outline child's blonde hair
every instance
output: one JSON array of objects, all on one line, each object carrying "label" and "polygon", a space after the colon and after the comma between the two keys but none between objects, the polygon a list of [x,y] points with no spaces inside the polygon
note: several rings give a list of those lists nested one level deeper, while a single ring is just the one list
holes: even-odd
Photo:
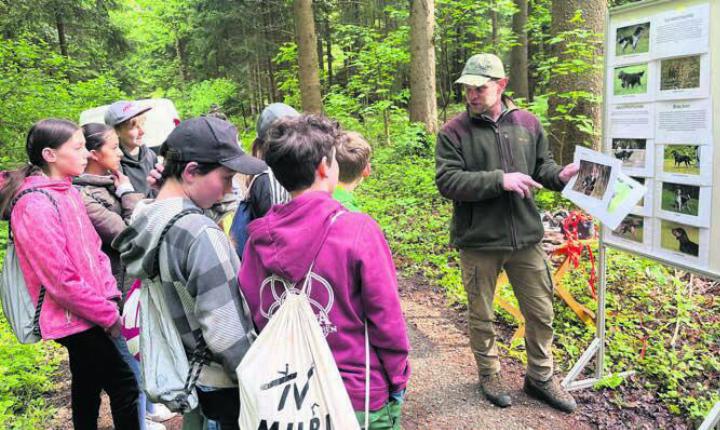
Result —
[{"label": "child's blonde hair", "polygon": [[338,136],[336,157],[339,167],[339,179],[341,182],[348,183],[352,182],[359,178],[369,162],[372,151],[370,144],[366,141],[360,133],[349,131],[345,131]]}]

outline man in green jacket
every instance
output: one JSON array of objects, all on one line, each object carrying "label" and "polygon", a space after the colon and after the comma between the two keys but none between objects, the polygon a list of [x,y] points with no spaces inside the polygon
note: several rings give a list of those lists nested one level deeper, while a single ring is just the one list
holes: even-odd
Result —
[{"label": "man in green jacket", "polygon": [[451,243],[460,250],[463,283],[468,296],[471,346],[478,366],[481,388],[488,400],[500,407],[511,406],[511,398],[499,375],[500,367],[494,327],[493,298],[498,277],[502,269],[506,271],[526,322],[526,346],[528,366],[524,387],[527,393],[569,413],[577,407],[575,401],[553,377],[552,341],[553,337],[553,284],[545,254],[540,244],[544,231],[533,196],[534,189],[545,187],[559,192],[569,179],[577,173],[577,165],[558,166],[552,158],[544,131],[538,119],[533,114],[519,109],[503,93],[508,83],[501,60],[493,54],[480,54],[469,58],[457,83],[464,86],[467,110],[444,125],[438,135],[436,150],[436,183],[441,194],[453,201],[454,209],[451,231]]}]

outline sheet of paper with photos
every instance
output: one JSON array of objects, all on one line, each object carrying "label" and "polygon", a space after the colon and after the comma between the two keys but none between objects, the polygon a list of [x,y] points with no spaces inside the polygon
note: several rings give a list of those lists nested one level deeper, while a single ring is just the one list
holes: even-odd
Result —
[{"label": "sheet of paper with photos", "polygon": [[616,196],[636,196],[637,184],[643,185],[647,192],[624,214],[625,206],[618,202],[616,213],[624,213],[619,221],[607,214],[604,221],[610,232],[603,236],[608,243],[618,245],[669,261],[680,262],[691,267],[704,268],[708,266],[713,159],[710,51],[710,4],[696,2],[691,6],[669,7],[664,13],[643,14],[642,18],[632,19],[611,16],[608,38],[608,51],[606,95],[606,139],[604,146],[606,154],[619,163],[620,170],[613,185]]}]

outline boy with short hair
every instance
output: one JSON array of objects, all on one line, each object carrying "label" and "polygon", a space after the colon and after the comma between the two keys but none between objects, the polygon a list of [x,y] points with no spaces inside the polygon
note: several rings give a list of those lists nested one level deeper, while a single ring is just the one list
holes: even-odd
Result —
[{"label": "boy with short hair", "polygon": [[311,115],[303,115],[295,118],[281,118],[273,124],[267,134],[265,161],[276,173],[277,181],[290,192],[292,198],[289,203],[273,206],[267,214],[249,224],[249,236],[239,277],[240,287],[251,311],[256,327],[262,331],[282,299],[267,281],[273,274],[298,287],[313,263],[312,278],[307,290],[359,420],[364,421],[365,389],[365,327],[367,323],[370,348],[370,429],[399,429],[401,404],[410,373],[408,358],[409,344],[406,325],[401,310],[395,269],[388,245],[377,223],[366,214],[349,212],[331,196],[338,181],[338,165],[335,154],[339,127],[327,118]]},{"label": "boy with short hair", "polygon": [[[139,203],[128,228],[115,239],[112,246],[119,251],[129,274],[147,281],[143,288],[162,288],[165,303],[187,351],[199,350],[204,342],[211,355],[210,362],[202,367],[197,384],[198,397],[203,415],[220,423],[222,429],[238,429],[239,400],[235,369],[249,348],[255,334],[248,310],[237,287],[239,260],[225,234],[210,218],[199,212],[210,208],[231,190],[233,177],[236,173],[257,174],[265,170],[265,163],[245,154],[238,143],[236,127],[218,118],[202,117],[184,121],[170,133],[162,149],[166,162],[163,172],[163,183],[155,201],[146,200]],[[195,212],[178,218],[168,230],[157,254],[153,252],[171,219],[188,209]],[[151,275],[156,261],[159,274]]]},{"label": "boy with short hair", "polygon": [[371,173],[370,158],[373,149],[360,133],[350,131],[348,132],[342,132],[338,137],[337,152],[336,156],[339,167],[339,181],[332,196],[350,210],[354,212],[360,212],[354,197],[353,192],[360,184]]}]

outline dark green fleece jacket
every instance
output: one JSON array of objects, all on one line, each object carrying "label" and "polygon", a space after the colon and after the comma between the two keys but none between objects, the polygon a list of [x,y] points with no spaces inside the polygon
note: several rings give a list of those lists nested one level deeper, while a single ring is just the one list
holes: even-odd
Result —
[{"label": "dark green fleece jacket", "polygon": [[559,191],[564,187],[558,176],[562,168],[555,163],[549,150],[548,142],[541,124],[533,114],[515,107],[509,99],[503,98],[506,108],[496,122],[484,116],[476,116],[465,112],[453,118],[439,131],[436,148],[436,183],[441,195],[453,201],[454,211],[451,226],[451,242],[455,247],[488,250],[516,250],[540,243],[544,232],[539,213],[533,198],[521,198],[518,194],[503,190],[503,172],[523,172],[547,188]]}]

